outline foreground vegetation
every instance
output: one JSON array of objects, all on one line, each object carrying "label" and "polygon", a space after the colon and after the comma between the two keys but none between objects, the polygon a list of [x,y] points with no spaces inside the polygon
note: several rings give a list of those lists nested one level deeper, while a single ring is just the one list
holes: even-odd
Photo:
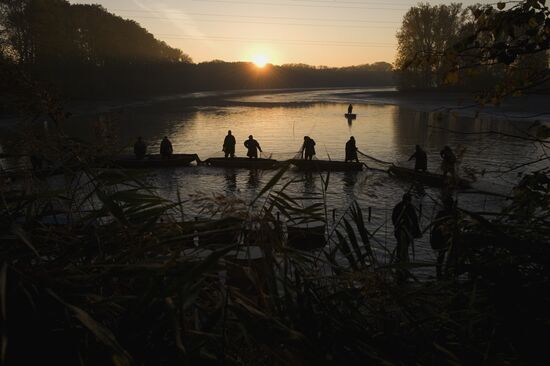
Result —
[{"label": "foreground vegetation", "polygon": [[[442,281],[402,279],[417,266],[435,267],[435,263],[394,263],[391,249],[378,244],[373,235],[379,228],[367,226],[359,206],[353,205],[326,231],[327,245],[316,251],[305,251],[287,241],[286,221],[328,223],[326,207],[322,202],[304,206],[300,198],[288,195],[283,167],[250,203],[221,197],[204,197],[199,201],[214,214],[205,221],[186,221],[186,200],[171,202],[159,196],[143,177],[123,170],[98,168],[97,150],[54,131],[48,138],[30,133],[25,144],[56,163],[65,183],[50,187],[36,172],[12,182],[1,177],[0,190],[0,363],[9,365],[42,364],[120,365],[223,364],[354,364],[359,363],[453,365],[489,364],[540,365],[547,363],[546,343],[550,336],[550,272],[550,171],[549,166],[519,178],[511,200],[502,212],[478,213],[458,207],[444,227],[449,251]],[[24,73],[8,73],[17,87],[10,89],[22,103],[21,108],[36,121],[50,120],[52,126],[66,115],[50,93],[37,88]],[[540,161],[548,162],[548,126],[537,125],[538,136],[527,137],[528,142],[538,144],[544,154]],[[323,197],[331,177],[326,175],[318,197]]]},{"label": "foreground vegetation", "polygon": [[[4,364],[29,364],[38,357],[41,362],[60,364],[166,365],[175,363],[282,364],[350,363],[367,362],[390,364],[542,364],[546,356],[545,344],[550,334],[548,313],[549,299],[550,177],[548,168],[523,177],[516,187],[511,204],[490,220],[484,215],[459,209],[446,227],[454,255],[445,264],[446,277],[440,281],[401,281],[403,273],[419,266],[434,267],[435,263],[399,263],[381,260],[384,252],[391,259],[391,249],[379,245],[372,237],[377,228],[366,225],[360,207],[354,204],[327,230],[328,244],[318,251],[304,251],[287,243],[284,222],[329,222],[323,203],[302,206],[300,198],[286,194],[285,168],[278,172],[251,203],[220,197],[202,197],[201,202],[215,214],[208,221],[184,221],[186,201],[171,202],[157,195],[141,176],[121,170],[92,168],[88,147],[60,135],[47,141],[49,158],[66,159],[64,174],[67,184],[53,189],[32,175],[9,191],[6,185],[1,189],[0,288],[1,359]],[[322,198],[331,176],[323,176]]]}]

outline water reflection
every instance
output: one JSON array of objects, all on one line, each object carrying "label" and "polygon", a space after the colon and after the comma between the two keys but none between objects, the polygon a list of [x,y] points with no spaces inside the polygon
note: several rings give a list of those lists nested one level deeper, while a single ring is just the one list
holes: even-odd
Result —
[{"label": "water reflection", "polygon": [[343,178],[342,180],[344,184],[344,191],[349,192],[347,193],[352,193],[355,185],[357,181],[357,177],[359,173],[360,172],[354,171],[347,171],[343,173]]},{"label": "water reflection", "polygon": [[[405,162],[413,152],[416,144],[422,145],[428,154],[428,170],[438,171],[440,161],[439,152],[445,144],[455,148],[461,144],[467,148],[462,164],[479,170],[525,161],[538,155],[537,148],[519,141],[492,135],[480,135],[471,133],[491,130],[501,132],[517,134],[517,130],[526,128],[521,124],[503,120],[463,118],[453,114],[421,112],[392,105],[361,105],[361,119],[345,123],[342,119],[342,111],[348,105],[341,103],[308,103],[295,108],[283,105],[264,107],[257,105],[249,106],[177,108],[167,109],[156,107],[124,110],[109,116],[113,121],[118,146],[131,146],[139,134],[149,143],[149,151],[156,152],[164,135],[170,136],[176,152],[197,153],[202,160],[215,156],[223,156],[221,149],[226,132],[231,129],[237,140],[236,156],[246,156],[243,140],[251,133],[258,140],[267,155],[272,154],[274,159],[283,160],[292,158],[300,148],[305,135],[312,136],[317,144],[317,158],[339,160],[344,159],[346,141],[353,135],[360,150],[383,161],[400,162],[411,167],[414,162]],[[345,209],[351,201],[357,201],[365,213],[372,206],[372,226],[378,229],[376,239],[385,245],[387,240],[392,241],[391,210],[405,192],[412,190],[418,205],[422,204],[426,222],[436,209],[436,202],[441,195],[440,190],[418,186],[411,186],[410,182],[399,181],[382,172],[360,172],[332,173],[326,197],[328,211]],[[198,191],[208,194],[217,193],[233,193],[245,201],[254,197],[276,172],[190,167],[156,170],[150,184],[159,187],[159,194],[169,199],[176,199],[178,189],[184,199]],[[319,172],[300,172],[290,169],[285,178],[297,181],[288,187],[289,195],[318,197],[322,187]],[[66,126],[69,134],[84,139],[93,137],[93,123],[98,117],[71,117]],[[479,196],[459,193],[461,206],[468,208],[496,209],[503,202],[487,200],[480,201]],[[419,258],[428,258],[432,255],[427,237],[416,242]],[[490,184],[490,188],[499,187],[502,177],[495,175],[485,175],[480,179]],[[200,209],[189,202],[188,215],[200,215]],[[292,98],[301,97],[297,92]],[[510,182],[516,177],[509,175]]]},{"label": "water reflection", "polygon": [[252,189],[256,189],[258,186],[260,181],[259,178],[259,171],[255,169],[250,169],[248,175],[247,188]]},{"label": "water reflection", "polygon": [[224,175],[226,187],[226,190],[230,192],[235,192],[237,189],[237,175],[235,170],[233,169],[225,169],[224,171]]},{"label": "water reflection", "polygon": [[304,192],[307,193],[311,194],[318,193],[315,182],[316,176],[318,174],[311,171],[305,171],[303,172]]}]

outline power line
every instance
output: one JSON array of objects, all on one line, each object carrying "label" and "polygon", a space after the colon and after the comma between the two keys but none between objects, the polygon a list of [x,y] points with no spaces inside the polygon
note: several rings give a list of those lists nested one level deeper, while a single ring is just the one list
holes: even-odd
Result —
[{"label": "power line", "polygon": [[[269,38],[265,38],[257,39],[259,38],[239,37],[215,36],[202,36],[208,38],[228,38],[247,41],[251,40],[258,41],[293,41],[298,42],[321,43],[325,43],[330,42],[328,43],[351,44],[358,44],[381,45],[396,45],[395,43],[379,42],[371,42],[349,41],[344,41],[322,40],[300,39],[291,39]],[[183,37],[187,37],[187,35],[175,34],[161,34],[159,35]]]},{"label": "power line", "polygon": [[194,37],[182,36],[174,36],[157,34],[163,38],[176,39],[199,41],[209,41],[232,42],[266,42],[283,44],[296,45],[325,46],[348,47],[382,48],[387,47],[387,48],[396,46],[395,44],[385,43],[348,42],[327,41],[305,40],[286,40],[268,39],[246,38],[225,37],[213,36]]},{"label": "power line", "polygon": [[350,1],[343,1],[323,0],[289,0],[293,2],[314,3],[319,3],[342,4],[349,4],[356,5],[354,4],[367,5],[408,5],[412,6],[416,4],[416,2],[384,2]]},{"label": "power line", "polygon": [[[203,22],[226,23],[249,24],[272,25],[301,26],[320,27],[327,27],[348,28],[371,29],[396,29],[396,26],[365,26],[357,25],[359,26],[349,25],[323,24],[301,23],[292,23],[270,22],[261,22],[230,20],[197,19],[196,22]],[[134,16],[131,18],[142,19],[147,19],[170,20],[188,20],[184,18],[158,17]]]},{"label": "power line", "polygon": [[[232,14],[199,13],[189,13],[184,11],[170,10],[171,13],[182,13],[186,15],[195,16],[229,17],[243,18],[264,19],[298,20],[315,21],[343,22],[371,23],[398,24],[401,22],[391,21],[368,20],[352,19],[346,19],[338,20],[340,19],[320,18],[313,18],[293,17],[271,16],[238,15]],[[114,9],[113,9],[111,9],[112,11],[123,12],[135,12],[156,13],[160,13],[164,14],[165,12],[161,11],[147,10]]]},{"label": "power line", "polygon": [[244,1],[214,0],[192,0],[190,1],[203,2],[224,3],[233,4],[256,5],[274,6],[281,7],[291,7],[324,8],[351,9],[357,9],[380,10],[389,10],[400,11],[405,10],[411,7],[391,8],[377,8],[361,6],[348,6],[344,7],[340,6],[322,5],[314,5],[283,3],[259,2]]}]

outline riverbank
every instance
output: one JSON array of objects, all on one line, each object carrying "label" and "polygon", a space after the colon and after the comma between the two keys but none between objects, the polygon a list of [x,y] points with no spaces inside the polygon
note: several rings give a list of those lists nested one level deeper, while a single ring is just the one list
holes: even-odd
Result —
[{"label": "riverbank", "polygon": [[[202,91],[190,93],[141,98],[106,100],[90,100],[68,101],[64,106],[66,111],[75,116],[89,116],[106,114],[128,110],[135,110],[189,111],[209,106],[222,107],[234,106],[269,107],[302,106],[318,103],[330,103],[388,105],[394,105],[424,112],[451,112],[464,117],[488,116],[512,120],[541,121],[550,121],[550,110],[547,106],[547,95],[529,95],[505,98],[500,105],[480,105],[475,99],[475,95],[470,93],[423,91],[400,91],[393,87],[362,88],[308,88]],[[6,115],[0,116],[0,125],[4,126],[15,123],[21,118],[17,114]]]},{"label": "riverbank", "polygon": [[548,95],[528,95],[506,98],[498,105],[481,105],[477,102],[474,94],[461,92],[409,91],[388,90],[388,91],[377,90],[364,92],[342,93],[338,94],[347,97],[361,103],[397,105],[403,107],[428,112],[452,112],[461,116],[474,117],[481,115],[513,120],[544,121],[550,121],[550,107],[548,107]]}]

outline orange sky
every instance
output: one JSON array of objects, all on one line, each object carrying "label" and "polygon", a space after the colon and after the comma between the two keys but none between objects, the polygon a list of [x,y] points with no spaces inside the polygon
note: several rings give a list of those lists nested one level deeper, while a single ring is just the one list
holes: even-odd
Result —
[{"label": "orange sky", "polygon": [[[170,45],[181,49],[192,57],[195,63],[217,59],[228,61],[251,61],[258,56],[263,56],[272,64],[303,63],[312,65],[347,66],[384,61],[392,63],[395,59],[396,47],[395,35],[405,12],[417,2],[409,0],[185,0],[71,0],[72,3],[99,3],[109,11],[122,17],[135,20],[157,37]],[[469,4],[476,2],[470,0],[463,2]],[[450,3],[441,1],[432,3]]]}]

